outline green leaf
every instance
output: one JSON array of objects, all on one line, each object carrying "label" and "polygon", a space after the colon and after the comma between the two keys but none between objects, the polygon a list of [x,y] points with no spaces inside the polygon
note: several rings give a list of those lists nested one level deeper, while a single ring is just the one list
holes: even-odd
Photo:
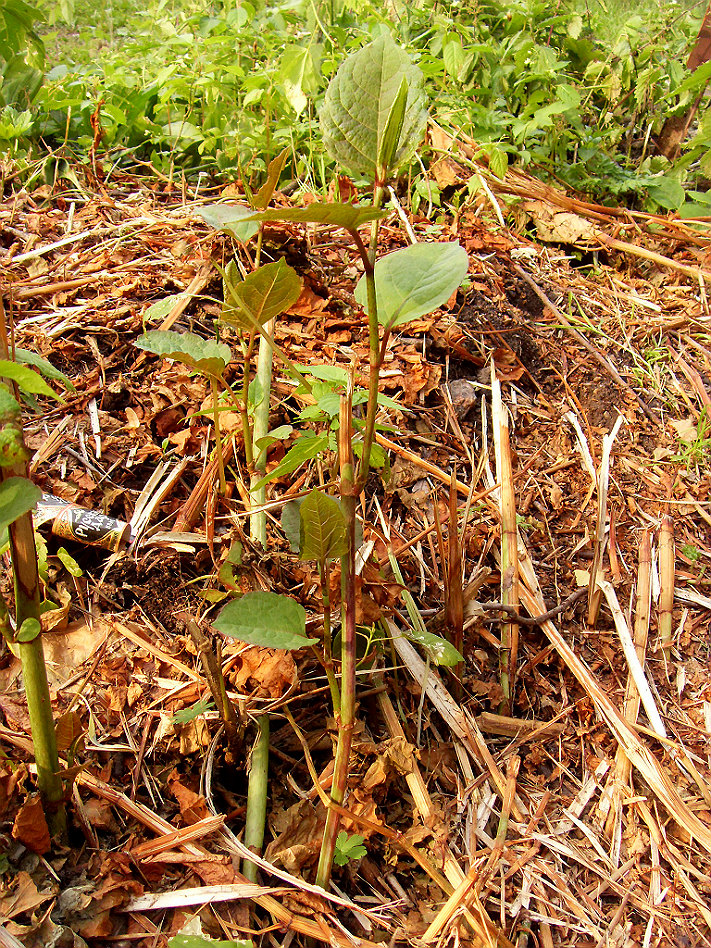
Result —
[{"label": "green leaf", "polygon": [[271,200],[286,162],[291,152],[291,148],[287,146],[283,151],[269,163],[267,179],[254,197],[253,202],[253,207],[258,210],[263,210],[267,208]]},{"label": "green leaf", "polygon": [[303,501],[300,510],[300,557],[305,560],[315,560],[319,562],[344,555],[346,551],[346,522],[340,506],[336,500],[319,490],[313,490]]},{"label": "green leaf", "polygon": [[37,618],[26,618],[22,623],[20,628],[17,632],[15,639],[17,642],[26,643],[30,642],[37,638],[41,632],[41,625]]},{"label": "green leaf", "polygon": [[187,724],[214,708],[214,703],[207,699],[201,699],[189,708],[182,709],[174,714],[172,719],[174,724]]},{"label": "green leaf", "polygon": [[213,624],[217,631],[246,643],[266,647],[289,650],[296,649],[315,643],[317,639],[305,637],[305,611],[301,605],[288,597],[269,592],[258,591],[249,593],[230,603],[224,608]]},{"label": "green leaf", "polygon": [[326,149],[337,162],[352,174],[366,174],[374,181],[377,176],[377,160],[382,153],[385,133],[404,80],[407,88],[407,100],[399,139],[387,172],[392,173],[411,156],[423,137],[427,118],[422,71],[412,63],[407,53],[395,44],[388,32],[384,33],[369,45],[352,54],[344,61],[329,85],[320,114],[320,120]]},{"label": "green leaf", "polygon": [[[468,254],[457,242],[445,243],[419,243],[386,255],[376,262],[375,269],[376,296],[379,322],[391,328],[427,314],[446,302],[463,281],[468,267]],[[356,287],[355,298],[362,306],[367,307],[367,280],[362,276]]]},{"label": "green leaf", "polygon": [[154,330],[142,334],[136,341],[135,346],[165,358],[180,362],[200,373],[216,378],[221,378],[227,365],[231,361],[232,355],[230,348],[226,344],[204,339],[196,334],[188,332],[182,333],[166,330]]},{"label": "green leaf", "polygon": [[281,516],[281,524],[285,537],[289,543],[292,552],[299,553],[301,545],[301,525],[300,508],[303,501],[300,498],[284,505]]},{"label": "green leaf", "polygon": [[22,392],[27,393],[47,396],[60,401],[64,401],[42,378],[38,373],[28,367],[9,360],[0,360],[0,377],[15,381]]},{"label": "green leaf", "polygon": [[251,208],[240,205],[215,204],[206,206],[197,211],[198,215],[210,226],[221,232],[226,233],[245,244],[258,232],[259,228],[253,216],[254,212]]},{"label": "green leaf", "polygon": [[0,483],[0,531],[4,530],[22,515],[34,509],[41,498],[42,494],[41,490],[28,479],[23,477],[12,477]]},{"label": "green leaf", "polygon": [[337,865],[342,866],[346,865],[349,861],[361,858],[368,854],[366,848],[362,845],[365,838],[357,834],[350,836],[343,830],[339,832],[336,841],[336,847],[334,855],[334,861]]},{"label": "green leaf", "polygon": [[282,257],[278,261],[266,265],[251,273],[243,280],[239,282],[233,279],[225,279],[227,295],[221,316],[222,321],[249,329],[266,324],[269,320],[286,311],[298,299],[303,285],[295,270],[290,267]]},{"label": "green leaf", "polygon": [[454,667],[465,660],[459,652],[449,641],[426,630],[408,626],[402,631],[406,638],[424,647],[436,664],[448,667]]},{"label": "green leaf", "polygon": [[186,298],[186,293],[178,293],[167,296],[149,306],[144,313],[142,318],[144,324],[155,321],[162,320],[168,315],[176,304]]},{"label": "green leaf", "polygon": [[15,357],[15,361],[32,366],[37,369],[47,378],[57,381],[61,381],[70,391],[75,391],[75,387],[67,376],[54,366],[50,362],[32,351],[17,346],[14,353]]},{"label": "green leaf", "polygon": [[279,464],[264,477],[259,480],[252,488],[253,491],[258,490],[266,484],[295,470],[303,464],[314,459],[325,450],[328,444],[328,435],[319,435],[303,434],[294,444]]},{"label": "green leaf", "polygon": [[366,206],[338,203],[321,203],[317,202],[302,208],[270,209],[251,216],[249,220],[260,221],[305,223],[312,223],[327,226],[336,226],[349,230],[353,230],[362,225],[384,217],[388,212],[370,206]]},{"label": "green leaf", "polygon": [[218,940],[208,939],[201,936],[178,934],[170,939],[168,943],[169,948],[253,948],[253,942],[250,940]]},{"label": "green leaf", "polygon": [[408,90],[407,80],[403,77],[400,88],[391,108],[380,143],[377,164],[378,179],[387,180],[390,167],[393,165],[404,121],[407,102]]},{"label": "green leaf", "polygon": [[290,45],[284,50],[276,77],[284,92],[286,99],[299,117],[308,103],[307,93],[315,93],[319,87],[319,75],[318,71],[319,63],[318,49],[309,44],[305,45]]},{"label": "green leaf", "polygon": [[81,577],[83,575],[83,571],[77,562],[68,552],[65,548],[61,547],[57,551],[57,555],[59,559],[71,575],[77,578]]}]

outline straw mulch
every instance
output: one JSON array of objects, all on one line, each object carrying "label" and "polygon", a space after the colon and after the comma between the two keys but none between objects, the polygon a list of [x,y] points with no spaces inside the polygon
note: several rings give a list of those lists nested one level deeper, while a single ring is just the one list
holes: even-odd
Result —
[{"label": "straw mulch", "polygon": [[[82,189],[26,191],[9,175],[0,209],[4,308],[17,344],[33,349],[70,377],[77,390],[26,415],[32,477],[44,490],[133,524],[135,541],[116,555],[44,534],[48,548],[47,596],[56,604],[45,638],[56,717],[71,709],[81,728],[72,763],[81,765],[71,795],[72,848],[49,848],[33,792],[31,744],[18,663],[7,649],[0,659],[0,852],[4,852],[0,945],[161,946],[179,931],[284,946],[309,938],[334,945],[449,943],[488,946],[711,945],[711,690],[710,585],[711,327],[706,291],[711,269],[706,225],[592,205],[515,171],[500,183],[435,128],[441,158],[431,171],[447,196],[477,176],[479,187],[454,217],[434,209],[411,222],[416,238],[459,240],[470,254],[469,283],[444,310],[402,328],[392,342],[381,385],[402,409],[384,408],[379,442],[389,464],[361,497],[364,549],[359,621],[364,631],[346,829],[363,837],[366,853],[336,871],[329,896],[311,886],[325,816],[302,745],[284,713],[288,704],[328,790],[334,724],[322,667],[314,653],[285,654],[223,642],[228,687],[248,713],[270,708],[272,727],[267,847],[257,889],[238,872],[247,776],[223,763],[214,711],[183,723],[175,715],[210,695],[186,624],[193,618],[206,633],[224,597],[253,588],[287,592],[306,606],[310,629],[318,629],[319,595],[316,569],[291,555],[279,523],[282,505],[328,479],[328,462],[309,466],[270,485],[270,549],[256,548],[246,538],[247,480],[238,413],[224,412],[231,497],[217,499],[208,385],[178,365],[143,354],[133,345],[151,303],[188,290],[150,324],[211,334],[222,288],[212,263],[228,260],[233,245],[200,221],[198,207],[240,192],[78,173]],[[266,257],[284,256],[305,281],[301,300],[277,323],[276,338],[296,363],[366,365],[365,320],[351,297],[358,267],[345,235],[274,225],[265,234]],[[465,662],[458,675],[431,662],[408,635],[418,620],[441,636],[463,629]],[[272,426],[294,424],[305,403],[278,368],[272,395]],[[386,250],[409,242],[403,218],[394,210],[382,229]],[[515,699],[503,716],[500,666],[507,663]],[[56,553],[63,544],[83,571],[72,577]],[[236,540],[244,546],[241,566],[225,564]],[[289,441],[271,447],[270,465],[281,459]],[[236,360],[228,379],[239,384],[242,369]]]}]

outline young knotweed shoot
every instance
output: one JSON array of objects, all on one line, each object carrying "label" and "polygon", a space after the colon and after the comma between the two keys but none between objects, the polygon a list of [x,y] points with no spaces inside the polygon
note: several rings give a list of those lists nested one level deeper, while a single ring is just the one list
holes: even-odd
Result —
[{"label": "young knotweed shoot", "polygon": [[[0,596],[0,629],[13,653],[20,658],[37,769],[37,781],[52,833],[61,837],[66,834],[66,815],[64,805],[64,788],[61,774],[41,635],[40,612],[40,587],[32,512],[42,493],[27,477],[27,460],[29,455],[24,445],[20,407],[6,385],[0,383],[0,541],[3,545],[9,542],[15,591],[15,621],[13,629],[6,602]],[[27,399],[38,393],[62,400],[41,377],[31,369],[6,358],[0,360],[0,376],[12,382],[16,391]],[[0,319],[3,340],[7,338],[3,309],[0,301]],[[3,341],[0,351],[8,356],[7,348]]]}]

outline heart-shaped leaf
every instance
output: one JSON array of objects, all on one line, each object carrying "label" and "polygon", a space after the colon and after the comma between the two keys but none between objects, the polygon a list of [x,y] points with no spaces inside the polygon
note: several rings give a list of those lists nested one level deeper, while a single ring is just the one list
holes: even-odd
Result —
[{"label": "heart-shaped leaf", "polygon": [[[395,44],[388,32],[384,33],[369,45],[352,54],[346,59],[330,82],[320,114],[320,120],[326,149],[337,162],[353,174],[366,174],[374,181],[378,175],[378,158],[389,152],[389,167],[379,170],[389,176],[400,165],[410,158],[423,137],[427,118],[422,71],[412,63],[407,53]],[[391,143],[385,148],[386,130],[393,131],[393,120],[399,118],[393,111],[404,81],[407,89],[407,98],[400,125],[399,139],[394,148]]]},{"label": "heart-shaped leaf", "polygon": [[[463,281],[468,267],[468,254],[457,242],[445,243],[419,243],[386,255],[376,262],[375,269],[376,296],[379,322],[390,328],[400,325],[431,312],[446,302]],[[367,281],[362,277],[356,287],[355,298],[362,306],[367,307]]]},{"label": "heart-shaped leaf", "polygon": [[301,605],[288,597],[269,592],[257,591],[245,595],[227,605],[213,623],[215,630],[249,644],[279,649],[297,649],[314,643],[318,640],[307,637],[305,631],[305,611]]},{"label": "heart-shaped leaf", "polygon": [[281,257],[278,261],[264,266],[252,272],[243,281],[237,281],[235,271],[225,271],[225,302],[221,316],[222,320],[241,327],[251,329],[258,325],[263,325],[276,316],[286,311],[300,296],[302,285],[297,273]]},{"label": "heart-shaped leaf", "polygon": [[302,559],[322,562],[329,558],[341,557],[346,551],[346,522],[340,506],[336,500],[319,490],[313,490],[303,501],[300,508],[300,554]]},{"label": "heart-shaped leaf", "polygon": [[388,213],[370,206],[364,206],[341,203],[321,203],[317,202],[302,208],[293,208],[271,209],[252,215],[249,219],[254,221],[277,222],[311,223],[326,226],[335,226],[350,230],[383,217]]},{"label": "heart-shaped leaf", "polygon": [[231,361],[232,355],[230,348],[226,344],[204,339],[192,332],[180,333],[168,330],[154,330],[143,334],[135,341],[137,347],[163,357],[177,361],[202,374],[216,378],[221,378],[227,365]]},{"label": "heart-shaped leaf", "polygon": [[210,226],[217,230],[228,234],[246,244],[259,230],[258,224],[253,217],[254,211],[246,206],[229,204],[215,204],[205,206],[197,211],[198,215]]}]

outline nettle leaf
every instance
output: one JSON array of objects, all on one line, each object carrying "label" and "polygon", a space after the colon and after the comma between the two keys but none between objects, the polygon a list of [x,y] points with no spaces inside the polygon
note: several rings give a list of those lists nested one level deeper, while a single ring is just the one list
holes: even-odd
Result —
[{"label": "nettle leaf", "polygon": [[28,479],[23,477],[12,477],[3,481],[0,485],[0,531],[6,530],[10,524],[26,513],[34,509],[41,498],[42,494],[41,490]]},{"label": "nettle leaf", "polygon": [[251,488],[254,492],[271,481],[290,473],[309,461],[313,460],[327,448],[328,442],[328,435],[303,434],[294,444],[279,464],[274,467],[266,476],[262,478]]},{"label": "nettle leaf", "polygon": [[207,712],[214,709],[214,703],[207,699],[201,699],[190,707],[178,711],[174,714],[172,719],[174,724],[184,725],[191,722]]},{"label": "nettle leaf", "polygon": [[210,226],[221,232],[226,233],[245,244],[258,233],[259,227],[253,216],[254,212],[251,208],[241,205],[214,204],[206,206],[197,211],[198,215]]},{"label": "nettle leaf", "polygon": [[375,181],[378,171],[378,159],[385,151],[383,144],[389,124],[392,132],[393,118],[397,119],[397,112],[393,112],[404,81],[408,90],[397,146],[391,149],[391,158],[385,171],[388,175],[412,156],[423,137],[427,118],[423,73],[412,62],[406,52],[395,44],[389,33],[384,33],[369,45],[351,55],[344,61],[329,85],[320,114],[320,120],[326,149],[335,160],[352,174],[365,174]]},{"label": "nettle leaf", "polygon": [[204,339],[196,334],[188,332],[183,333],[167,330],[154,330],[142,334],[136,341],[135,346],[165,358],[177,361],[200,373],[217,378],[221,378],[232,357],[232,352],[226,344]]},{"label": "nettle leaf", "polygon": [[336,500],[319,490],[313,490],[303,501],[300,508],[300,554],[302,559],[322,562],[326,559],[340,557],[346,553],[346,522],[340,506]]},{"label": "nettle leaf", "polygon": [[264,325],[271,319],[285,312],[299,297],[302,287],[302,283],[296,272],[281,257],[278,261],[266,265],[252,272],[243,280],[238,282],[232,278],[224,280],[227,295],[221,316],[223,321],[245,328],[251,329],[258,325]]},{"label": "nettle leaf", "polygon": [[217,631],[246,643],[263,647],[292,650],[316,643],[317,639],[307,637],[305,631],[306,612],[301,605],[288,597],[269,592],[257,591],[245,595],[229,604],[223,609],[213,625]]},{"label": "nettle leaf", "polygon": [[22,392],[31,394],[48,396],[61,402],[63,400],[47,383],[39,374],[32,369],[9,360],[0,360],[0,377],[14,381]]},{"label": "nettle leaf", "polygon": [[336,226],[349,230],[353,230],[362,225],[384,217],[388,212],[369,206],[365,206],[342,203],[320,203],[316,202],[306,207],[296,208],[270,209],[251,216],[250,220],[260,221],[306,223],[319,224],[325,226]]},{"label": "nettle leaf", "polygon": [[[444,243],[419,243],[386,255],[375,263],[375,278],[378,319],[381,324],[391,328],[427,314],[444,304],[463,281],[468,269],[468,254],[457,242]],[[355,298],[363,307],[367,306],[367,282],[362,276],[356,287]]]}]

